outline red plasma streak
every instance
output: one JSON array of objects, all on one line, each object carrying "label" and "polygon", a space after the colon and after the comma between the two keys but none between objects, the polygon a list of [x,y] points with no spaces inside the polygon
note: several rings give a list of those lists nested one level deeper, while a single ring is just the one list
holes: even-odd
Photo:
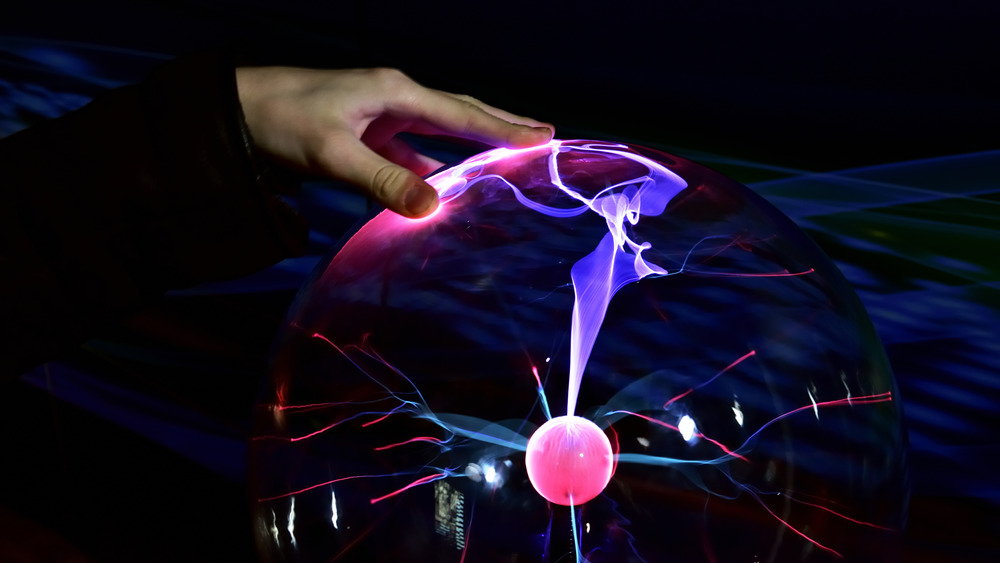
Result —
[{"label": "red plasma streak", "polygon": [[416,486],[432,482],[446,477],[445,473],[439,473],[430,475],[417,480],[402,488],[378,498],[371,499],[369,503],[374,504],[383,500],[390,498]]}]

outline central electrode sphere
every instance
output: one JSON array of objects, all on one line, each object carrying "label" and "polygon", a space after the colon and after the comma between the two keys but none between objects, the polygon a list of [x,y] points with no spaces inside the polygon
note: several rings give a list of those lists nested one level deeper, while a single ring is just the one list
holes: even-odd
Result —
[{"label": "central electrode sphere", "polygon": [[529,480],[540,495],[551,502],[562,505],[579,505],[591,500],[602,492],[609,482],[613,472],[614,458],[610,442],[607,436],[593,421],[577,416],[561,416],[548,421],[536,430],[527,443],[526,463]]}]

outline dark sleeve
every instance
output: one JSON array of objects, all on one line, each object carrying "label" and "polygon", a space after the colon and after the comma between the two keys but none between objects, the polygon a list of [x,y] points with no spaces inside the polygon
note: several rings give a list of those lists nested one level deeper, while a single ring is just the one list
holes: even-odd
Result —
[{"label": "dark sleeve", "polygon": [[277,195],[294,187],[279,179],[254,153],[238,102],[233,65],[222,55],[201,55],[180,59],[160,68],[141,84],[111,91],[71,114],[0,140],[0,322],[3,328],[0,375],[20,373],[85,340],[99,328],[135,312],[170,289],[247,274],[302,251],[308,234],[305,224]]}]

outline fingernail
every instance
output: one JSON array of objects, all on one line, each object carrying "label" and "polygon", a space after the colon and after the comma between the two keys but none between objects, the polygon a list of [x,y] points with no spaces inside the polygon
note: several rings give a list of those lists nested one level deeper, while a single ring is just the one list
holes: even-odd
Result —
[{"label": "fingernail", "polygon": [[538,133],[551,134],[551,129],[545,127],[537,126],[539,127],[523,125],[521,126],[523,131],[533,133]]},{"label": "fingernail", "polygon": [[[553,130],[547,127],[537,127],[522,125],[519,134],[520,139],[514,142],[517,143],[527,143],[527,146],[537,145],[547,141],[553,138]],[[544,137],[544,141],[540,140]]]},{"label": "fingernail", "polygon": [[404,207],[408,213],[414,216],[422,216],[432,210],[437,201],[437,192],[432,188],[425,185],[413,185],[406,191],[403,201]]}]

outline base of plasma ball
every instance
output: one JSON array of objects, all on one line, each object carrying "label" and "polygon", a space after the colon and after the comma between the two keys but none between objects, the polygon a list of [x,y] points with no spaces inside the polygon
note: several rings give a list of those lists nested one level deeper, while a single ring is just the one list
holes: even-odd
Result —
[{"label": "base of plasma ball", "polygon": [[613,454],[609,438],[593,421],[577,416],[561,416],[549,420],[536,430],[528,441],[526,455],[526,467],[531,484],[540,495],[552,503],[563,505],[579,505],[591,500],[602,492],[609,482],[613,473]]}]

